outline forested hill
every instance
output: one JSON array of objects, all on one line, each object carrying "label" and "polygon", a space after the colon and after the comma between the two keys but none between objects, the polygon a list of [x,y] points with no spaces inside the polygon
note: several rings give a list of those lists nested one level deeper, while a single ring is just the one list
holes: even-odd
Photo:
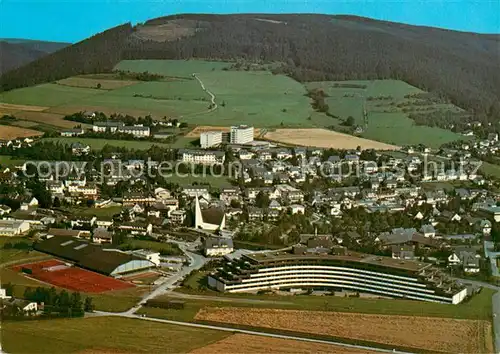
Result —
[{"label": "forested hill", "polygon": [[103,72],[112,70],[115,64],[121,60],[122,54],[122,50],[126,48],[128,39],[133,32],[133,27],[129,24],[125,24],[111,29],[91,37],[72,46],[66,47],[47,56],[45,56],[22,67],[15,69],[3,74],[0,78],[0,86],[1,90],[9,90],[15,88],[28,86],[51,81],[79,74]]},{"label": "forested hill", "polygon": [[29,40],[13,39],[0,39],[0,74],[21,66],[25,65],[33,61],[70,45],[69,43],[50,42]]},{"label": "forested hill", "polygon": [[351,16],[305,15],[277,15],[248,14],[244,15],[179,15],[153,19],[133,29],[128,25],[116,28],[0,77],[2,88],[6,89],[55,79],[79,73],[108,70],[121,59],[176,59],[199,58],[222,60],[270,61],[283,63],[277,72],[285,73],[300,81],[391,78],[400,79],[423,89],[439,93],[457,105],[476,113],[476,119],[500,119],[500,72],[499,55],[500,37],[496,35],[485,35],[406,25]]}]

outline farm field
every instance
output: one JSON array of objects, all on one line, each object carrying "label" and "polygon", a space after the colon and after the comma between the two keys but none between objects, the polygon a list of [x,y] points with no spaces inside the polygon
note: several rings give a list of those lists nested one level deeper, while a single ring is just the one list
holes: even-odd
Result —
[{"label": "farm field", "polygon": [[268,328],[316,334],[373,342],[401,347],[453,353],[462,352],[493,352],[491,325],[488,321],[461,320],[423,317],[371,315],[351,313],[300,311],[261,309],[241,308],[206,308],[199,311],[194,320],[228,323],[264,328]]},{"label": "farm field", "polygon": [[215,71],[198,74],[207,89],[213,93],[219,106],[215,111],[189,119],[192,124],[230,126],[236,124],[242,124],[253,125],[257,127],[311,127],[311,122],[307,119],[313,112],[309,98],[305,96],[306,90],[302,84],[284,75],[274,75],[268,72]]},{"label": "farm field", "polygon": [[267,132],[264,136],[264,138],[272,141],[293,145],[310,146],[323,148],[346,149],[355,149],[359,146],[363,149],[392,150],[399,149],[399,146],[390,145],[377,141],[365,139],[325,129],[311,128],[313,129],[275,129],[277,130]]},{"label": "farm field", "polygon": [[[21,111],[18,111],[13,113],[16,118],[21,119],[38,124],[54,126],[54,127],[70,129],[74,127],[80,123],[64,120],[64,115],[55,113],[47,112]],[[84,124],[79,124],[84,127],[87,126]]]},{"label": "farm field", "polygon": [[[203,307],[220,307],[231,306],[231,299],[265,300],[265,303],[253,303],[248,307],[287,309],[318,311],[333,311],[338,312],[412,316],[451,318],[458,319],[490,320],[492,316],[492,300],[493,290],[484,288],[480,293],[475,295],[467,302],[457,305],[452,305],[397,299],[354,298],[339,296],[318,297],[310,296],[287,296],[240,294],[223,294],[213,291],[190,291],[181,289],[185,292],[196,295],[215,296],[222,301],[214,301],[210,299],[191,300],[187,303],[184,311],[176,311],[179,315],[184,312],[183,316],[192,320],[197,312]],[[163,296],[158,298],[167,301],[174,297]],[[173,313],[162,313],[164,319]],[[238,307],[247,307],[239,302],[238,302]],[[268,304],[272,302],[272,307]]]},{"label": "farm field", "polygon": [[129,71],[138,73],[147,72],[164,76],[192,78],[192,74],[195,73],[209,72],[213,70],[219,71],[231,65],[230,63],[199,60],[125,60],[118,63],[113,70]]},{"label": "farm field", "polygon": [[71,102],[78,102],[87,97],[100,94],[104,92],[96,89],[70,87],[49,83],[31,87],[22,88],[0,93],[0,102],[5,103],[26,105],[45,106],[49,107],[61,105]]},{"label": "farm field", "polygon": [[10,126],[0,125],[0,140],[10,140],[18,138],[33,137],[40,136],[44,134],[42,132],[31,129],[18,127],[14,126]]},{"label": "farm field", "polygon": [[49,138],[41,140],[43,141],[48,141],[57,142],[68,145],[77,142],[88,145],[93,149],[98,150],[102,149],[106,145],[117,147],[125,147],[129,149],[143,150],[147,150],[153,146],[170,147],[166,144],[148,141],[119,140],[98,139],[88,138],[79,138],[61,137],[59,138]]},{"label": "farm field", "polygon": [[[349,81],[313,82],[305,84],[308,89],[323,89],[328,96],[325,100],[329,107],[329,113],[339,118],[334,120],[333,125],[339,127],[342,122],[350,116],[354,118],[355,124],[364,128],[363,137],[398,145],[405,145],[422,143],[432,147],[437,147],[448,142],[461,139],[461,135],[436,127],[419,126],[407,115],[412,112],[418,113],[423,111],[430,112],[444,111],[461,112],[459,108],[451,104],[436,103],[432,104],[423,104],[416,99],[405,97],[405,95],[423,93],[425,92],[400,80],[367,80],[363,81]],[[364,114],[366,108],[366,121]]]},{"label": "farm field", "polygon": [[378,352],[327,344],[306,342],[301,341],[277,338],[269,338],[238,333],[209,345],[196,349],[190,352],[192,354],[208,354],[231,353],[264,353],[269,352],[269,348],[273,348],[272,352],[277,354],[326,353],[363,354],[370,354]]},{"label": "farm field", "polygon": [[[246,72],[242,71],[226,71],[221,69],[230,65],[229,63],[199,61],[151,60],[137,60],[133,61],[122,61],[114,69],[126,70],[141,72],[147,71],[170,76],[189,78],[189,81],[171,82],[169,84],[179,88],[177,95],[181,96],[180,100],[192,98],[193,94],[184,92],[183,86],[198,84],[200,94],[202,94],[201,85],[191,76],[195,72],[207,90],[215,95],[218,108],[212,112],[187,114],[184,117],[189,124],[228,126],[239,124],[247,124],[260,127],[297,126],[312,126],[313,122],[306,119],[315,113],[310,105],[310,99],[305,96],[306,90],[302,84],[284,75],[273,75],[269,72],[261,71]],[[160,87],[166,82],[155,82],[153,86]],[[131,86],[122,90],[133,91],[136,86]],[[170,97],[164,93],[158,92],[156,96]],[[196,92],[195,97],[201,96]],[[208,105],[208,101],[203,104]]]},{"label": "farm field", "polygon": [[0,166],[5,167],[13,167],[24,164],[24,161],[22,160],[13,160],[11,156],[4,155],[0,155]]},{"label": "farm field", "polygon": [[218,341],[228,336],[226,332],[196,329],[133,319],[110,317],[97,317],[95,318],[85,318],[3,322],[2,327],[2,348],[9,353],[159,353],[163,352],[180,353],[185,353],[195,349]]},{"label": "farm field", "polygon": [[102,79],[82,77],[70,77],[57,81],[57,84],[65,86],[87,88],[97,88],[99,84],[101,90],[111,90],[119,88],[137,84],[139,81],[123,80],[118,80]]}]

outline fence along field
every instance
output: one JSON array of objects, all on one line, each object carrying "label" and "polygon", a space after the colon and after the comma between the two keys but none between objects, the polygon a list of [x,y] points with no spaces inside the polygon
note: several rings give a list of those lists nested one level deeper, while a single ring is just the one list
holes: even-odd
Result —
[{"label": "fence along field", "polygon": [[203,308],[195,315],[195,320],[228,323],[309,333],[366,341],[415,349],[454,353],[463,352],[473,353],[488,352],[493,352],[492,333],[491,322],[482,320],[462,320],[431,317],[383,315],[314,311],[304,311],[269,309],[222,307],[224,308]]}]

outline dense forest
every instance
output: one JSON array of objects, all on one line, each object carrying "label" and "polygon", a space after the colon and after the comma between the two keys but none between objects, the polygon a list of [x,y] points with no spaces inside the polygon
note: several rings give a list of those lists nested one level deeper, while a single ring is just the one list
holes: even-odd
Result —
[{"label": "dense forest", "polygon": [[[154,19],[134,28],[129,25],[117,27],[1,77],[1,86],[4,90],[51,80],[75,74],[110,70],[120,59],[177,59],[200,58],[219,60],[235,60],[242,59],[252,62],[276,62],[283,63],[274,69],[276,73],[283,73],[301,81],[373,79],[395,78],[403,80],[413,85],[441,96],[474,114],[476,120],[498,121],[500,117],[500,71],[499,56],[500,36],[459,32],[426,27],[420,27],[350,16],[304,15],[248,15],[179,15]],[[132,34],[146,27],[160,26],[175,20],[178,25],[184,19],[185,25],[191,29],[192,35],[172,36],[166,42]]]},{"label": "dense forest", "polygon": [[49,82],[71,76],[82,74],[87,74],[111,71],[116,63],[121,60],[122,50],[126,45],[127,39],[133,31],[131,24],[126,24],[109,30],[89,38],[72,46],[66,47],[54,53],[32,62],[25,66],[15,69],[4,74],[0,78],[0,90],[9,90],[15,88],[35,85],[40,83]]}]

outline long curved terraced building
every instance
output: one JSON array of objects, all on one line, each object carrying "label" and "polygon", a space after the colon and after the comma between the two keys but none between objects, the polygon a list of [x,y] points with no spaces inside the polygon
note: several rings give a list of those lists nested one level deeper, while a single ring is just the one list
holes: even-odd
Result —
[{"label": "long curved terraced building", "polygon": [[408,260],[401,260],[348,251],[344,249],[335,254],[328,250],[312,252],[302,247],[295,247],[290,251],[276,251],[265,253],[244,254],[238,260],[228,261],[225,265],[209,275],[208,284],[219,291],[232,293],[299,288],[309,288],[351,291],[374,294],[386,297],[401,298],[441,303],[458,304],[467,296],[467,290],[445,275],[441,271],[430,264]]}]

